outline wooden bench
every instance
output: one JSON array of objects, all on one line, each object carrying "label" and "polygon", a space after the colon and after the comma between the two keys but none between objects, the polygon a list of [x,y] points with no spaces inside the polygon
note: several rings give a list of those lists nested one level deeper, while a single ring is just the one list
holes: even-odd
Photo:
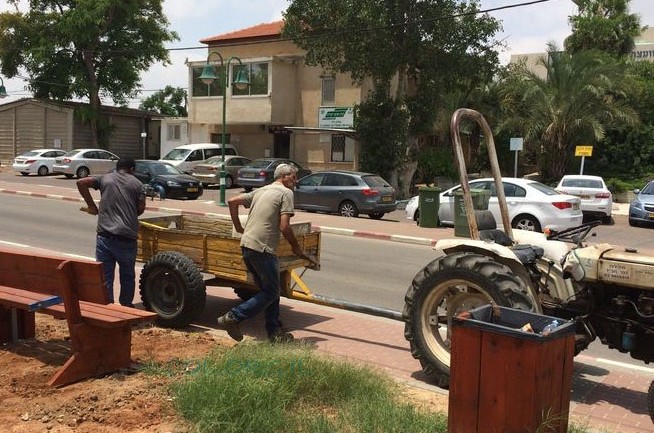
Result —
[{"label": "wooden bench", "polygon": [[131,367],[131,325],[154,320],[157,316],[153,313],[109,303],[104,285],[104,279],[101,263],[51,255],[27,253],[0,248],[0,343],[35,337],[35,312],[44,313],[67,321],[73,354],[47,383],[52,386],[63,386],[77,381]]}]

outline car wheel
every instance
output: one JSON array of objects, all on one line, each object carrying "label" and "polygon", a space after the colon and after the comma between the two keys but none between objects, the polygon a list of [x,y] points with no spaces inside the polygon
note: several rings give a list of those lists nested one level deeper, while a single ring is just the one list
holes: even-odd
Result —
[{"label": "car wheel", "polygon": [[541,226],[538,220],[534,217],[526,214],[522,214],[513,219],[512,226],[514,228],[529,231],[542,232]]},{"label": "car wheel", "polygon": [[27,176],[30,174],[28,172],[19,172],[22,174],[20,175]]},{"label": "car wheel", "polygon": [[90,172],[88,168],[86,167],[79,167],[77,170],[76,174],[79,179],[84,178],[88,176],[89,176]]},{"label": "car wheel", "polygon": [[49,172],[48,167],[46,166],[40,166],[37,172],[38,175],[41,176],[46,176]]},{"label": "car wheel", "polygon": [[232,177],[228,175],[225,178],[225,187],[228,189],[232,188],[234,186],[234,182]]},{"label": "car wheel", "polygon": [[369,214],[369,218],[377,220],[381,219],[385,214],[384,212],[374,212]]},{"label": "car wheel", "polygon": [[338,212],[341,216],[348,217],[358,217],[359,212],[358,209],[354,203],[348,200],[346,200],[339,205]]}]

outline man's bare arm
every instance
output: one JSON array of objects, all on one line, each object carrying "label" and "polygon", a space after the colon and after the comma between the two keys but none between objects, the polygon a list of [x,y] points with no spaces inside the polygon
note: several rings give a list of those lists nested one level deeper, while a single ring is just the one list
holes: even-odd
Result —
[{"label": "man's bare arm", "polygon": [[90,193],[90,188],[95,188],[95,179],[92,177],[87,177],[80,179],[76,182],[78,190],[80,194],[86,203],[87,207],[81,209],[92,215],[98,215],[98,209]]},{"label": "man's bare arm", "polygon": [[241,223],[239,215],[239,206],[244,205],[243,199],[241,195],[230,198],[228,201],[228,205],[231,219],[235,229],[237,232],[242,234],[245,231]]}]

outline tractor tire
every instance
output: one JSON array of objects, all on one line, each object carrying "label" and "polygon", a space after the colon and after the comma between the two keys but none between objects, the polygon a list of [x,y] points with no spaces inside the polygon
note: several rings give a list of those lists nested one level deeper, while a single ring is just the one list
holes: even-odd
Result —
[{"label": "tractor tire", "polygon": [[654,421],[654,382],[653,380],[650,384],[648,391],[647,398],[647,403],[648,413],[653,423]]},{"label": "tractor tire", "polygon": [[476,253],[462,252],[455,252],[435,260],[417,273],[411,285],[406,292],[403,319],[405,323],[405,337],[409,342],[413,357],[420,361],[424,374],[438,386],[446,388],[449,386],[451,331],[452,318],[460,313],[489,303],[529,311],[536,311],[537,307],[534,291],[529,288],[523,280],[514,275],[510,268],[497,262],[493,258]]},{"label": "tractor tire", "polygon": [[157,324],[164,327],[177,328],[184,328],[198,318],[204,308],[206,300],[206,289],[201,272],[193,261],[185,255],[178,252],[166,251],[156,254],[146,262],[141,273],[139,282],[141,299],[146,309],[158,313]]}]

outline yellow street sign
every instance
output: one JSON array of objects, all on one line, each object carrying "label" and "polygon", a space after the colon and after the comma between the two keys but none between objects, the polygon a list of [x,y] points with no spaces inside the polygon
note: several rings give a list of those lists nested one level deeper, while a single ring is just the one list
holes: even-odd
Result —
[{"label": "yellow street sign", "polygon": [[593,146],[576,146],[575,151],[575,156],[580,157],[590,157],[592,156]]}]

